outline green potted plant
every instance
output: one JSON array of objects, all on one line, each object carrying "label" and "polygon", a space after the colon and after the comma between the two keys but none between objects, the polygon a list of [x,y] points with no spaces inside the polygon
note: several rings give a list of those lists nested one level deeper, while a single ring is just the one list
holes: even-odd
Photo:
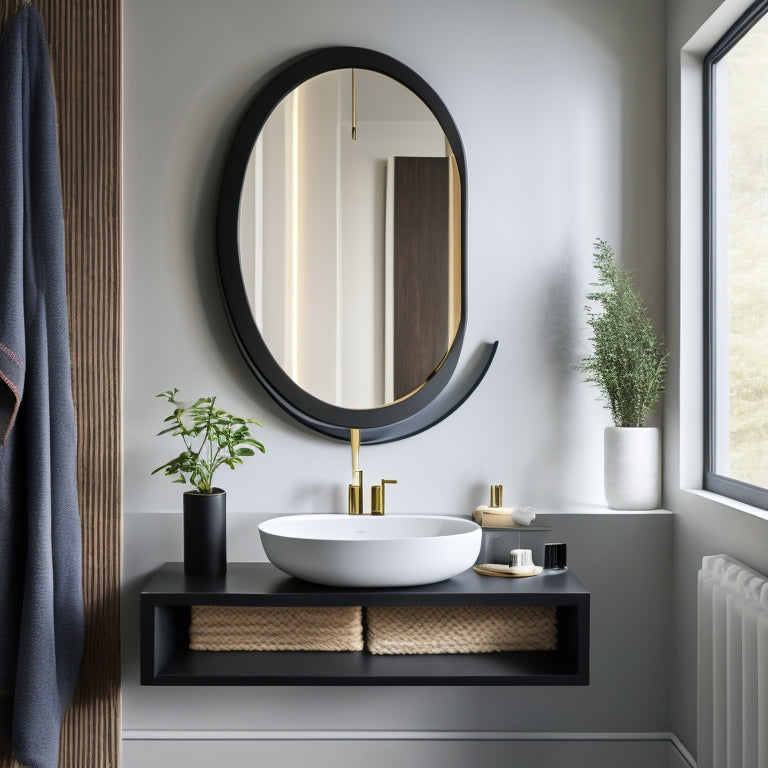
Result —
[{"label": "green potted plant", "polygon": [[599,239],[594,242],[593,263],[598,279],[591,285],[596,289],[586,296],[592,304],[586,307],[588,324],[591,329],[593,352],[576,366],[588,381],[598,387],[606,407],[610,410],[614,425],[606,428],[604,440],[604,477],[606,498],[609,507],[616,509],[652,509],[658,507],[660,500],[660,449],[658,428],[645,426],[648,416],[655,411],[664,389],[668,352],[663,340],[654,330],[644,301],[635,287],[633,273],[617,263],[611,245]]},{"label": "green potted plant", "polygon": [[262,426],[254,419],[237,417],[217,407],[215,396],[198,398],[193,404],[183,404],[177,400],[178,388],[157,394],[170,403],[174,410],[164,421],[165,427],[158,435],[180,436],[185,448],[180,454],[153,470],[175,478],[174,482],[194,485],[194,490],[185,491],[183,498],[184,554],[185,573],[200,576],[222,576],[226,571],[226,492],[213,485],[214,473],[224,465],[232,469],[243,463],[244,458],[255,455],[256,450],[265,451],[264,445],[251,436],[250,425]]}]

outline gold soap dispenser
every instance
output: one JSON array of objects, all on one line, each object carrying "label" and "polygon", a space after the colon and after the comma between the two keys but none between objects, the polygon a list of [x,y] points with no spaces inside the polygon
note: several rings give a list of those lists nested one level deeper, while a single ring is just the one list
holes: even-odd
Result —
[{"label": "gold soap dispenser", "polygon": [[489,527],[527,527],[534,521],[535,515],[531,507],[516,508],[503,506],[503,488],[501,484],[490,486],[490,504],[477,507],[473,513],[473,520],[482,526]]},{"label": "gold soap dispenser", "polygon": [[[483,513],[494,513],[498,514],[503,512],[502,502],[503,500],[503,486],[500,484],[490,485],[490,504],[478,506],[474,511],[472,516],[474,521],[481,525],[483,524]],[[512,510],[509,510],[510,514]]]}]

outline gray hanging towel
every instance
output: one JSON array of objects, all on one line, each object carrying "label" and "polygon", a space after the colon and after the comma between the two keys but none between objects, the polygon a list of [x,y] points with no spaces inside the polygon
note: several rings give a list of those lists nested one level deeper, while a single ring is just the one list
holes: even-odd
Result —
[{"label": "gray hanging towel", "polygon": [[17,760],[34,768],[57,768],[60,725],[74,690],[82,654],[84,628],[81,577],[81,536],[76,483],[76,429],[71,384],[64,258],[64,230],[54,97],[48,51],[42,19],[31,5],[23,5],[8,23],[0,41],[0,743],[10,741]]}]

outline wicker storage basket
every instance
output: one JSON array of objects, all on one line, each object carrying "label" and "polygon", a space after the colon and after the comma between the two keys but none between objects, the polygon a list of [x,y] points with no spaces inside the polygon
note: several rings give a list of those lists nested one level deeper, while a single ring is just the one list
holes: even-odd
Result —
[{"label": "wicker storage basket", "polygon": [[192,606],[189,633],[189,647],[193,650],[218,651],[358,651],[363,649],[362,620],[362,608],[355,606],[329,607],[280,607]]},{"label": "wicker storage basket", "polygon": [[552,606],[438,606],[434,607],[389,606],[366,608],[366,646],[373,655],[479,653],[538,650],[554,650],[557,646],[556,608]]}]

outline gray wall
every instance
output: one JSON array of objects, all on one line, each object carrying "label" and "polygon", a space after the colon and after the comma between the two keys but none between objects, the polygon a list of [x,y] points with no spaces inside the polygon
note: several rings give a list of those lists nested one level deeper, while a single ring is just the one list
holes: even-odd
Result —
[{"label": "gray wall", "polygon": [[390,768],[393,764],[411,768],[465,768],[472,765],[514,765],[529,768],[561,768],[565,766],[620,766],[624,768],[685,768],[668,745],[658,740],[629,742],[562,740],[558,741],[528,740],[505,742],[456,739],[437,742],[402,739],[396,741],[366,740],[341,741],[333,739],[296,741],[276,738],[265,742],[226,742],[195,740],[180,745],[166,741],[129,742],[124,746],[123,757],[125,765],[180,765],[195,768],[217,764],[236,766],[262,765],[295,767],[311,765],[315,768],[333,768],[364,765],[368,768]]},{"label": "gray wall", "polygon": [[702,294],[702,132],[701,128],[702,60],[707,51],[750,4],[749,0],[671,0],[668,5],[667,61],[668,65],[668,197],[667,336],[672,350],[669,388],[665,405],[665,507],[675,512],[674,541],[674,645],[672,688],[672,730],[693,754],[696,750],[696,666],[697,660],[696,595],[697,573],[704,554],[727,553],[768,574],[768,514],[700,492],[703,454],[701,425],[702,401],[702,344],[701,340]]},{"label": "gray wall", "polygon": [[[665,169],[664,1],[660,0],[441,0],[323,0],[126,0],[124,11],[124,350],[125,384],[124,708],[125,766],[162,764],[171,749],[177,756],[206,753],[185,739],[205,732],[224,746],[229,731],[247,732],[258,753],[260,734],[281,731],[416,733],[552,733],[544,748],[555,763],[563,734],[655,734],[669,732],[668,695],[672,516],[607,514],[602,506],[602,431],[609,417],[571,368],[587,348],[582,307],[591,272],[591,242],[606,237],[639,273],[638,279],[658,324],[664,323]],[[254,526],[268,514],[343,510],[350,451],[287,420],[251,378],[227,329],[215,281],[213,220],[219,172],[237,117],[273,68],[301,51],[332,44],[363,45],[391,54],[419,72],[445,100],[463,136],[468,164],[469,319],[466,357],[484,340],[500,339],[499,353],[487,379],[466,406],[436,428],[401,443],[362,449],[361,463],[367,477],[394,476],[400,482],[387,496],[391,510],[467,514],[486,499],[490,482],[504,482],[507,503],[532,506],[558,523],[552,534],[569,542],[574,573],[593,591],[592,685],[578,689],[439,688],[185,689],[142,688],[138,685],[136,600],[141,581],[161,562],[180,558],[180,487],[148,473],[175,452],[171,440],[155,438],[166,410],[153,394],[177,385],[188,398],[216,392],[225,408],[259,417],[267,452],[236,473],[223,475],[231,511],[230,552],[233,559],[263,559]],[[510,743],[490,740],[484,747],[500,759],[510,755]],[[311,741],[295,747],[305,759],[315,753]],[[443,759],[437,740],[420,747]],[[649,570],[645,552],[659,553]]]}]

